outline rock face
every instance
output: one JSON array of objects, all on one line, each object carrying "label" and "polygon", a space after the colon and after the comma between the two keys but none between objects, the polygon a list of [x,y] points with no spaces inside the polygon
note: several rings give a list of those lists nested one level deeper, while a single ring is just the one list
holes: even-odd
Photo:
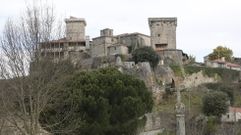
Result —
[{"label": "rock face", "polygon": [[203,75],[202,71],[201,70],[200,72],[194,73],[186,77],[184,81],[182,81],[181,86],[183,86],[185,88],[197,87],[199,85],[206,83],[213,83],[218,81],[214,78],[213,78]]},{"label": "rock face", "polygon": [[[131,61],[129,62],[123,62],[123,64],[124,65],[120,66],[123,70],[124,73],[135,76],[140,79],[143,80],[148,88],[152,88],[152,86],[153,86],[155,82],[154,81],[153,73],[149,62],[143,62],[136,64],[134,64],[136,63]],[[119,61],[118,63],[120,63]]]},{"label": "rock face", "polygon": [[156,80],[160,85],[164,85],[172,82],[172,77],[173,79],[175,75],[174,74],[174,73],[170,67],[168,66],[162,65],[164,66],[160,65],[154,70],[154,72],[155,76],[157,80]]}]

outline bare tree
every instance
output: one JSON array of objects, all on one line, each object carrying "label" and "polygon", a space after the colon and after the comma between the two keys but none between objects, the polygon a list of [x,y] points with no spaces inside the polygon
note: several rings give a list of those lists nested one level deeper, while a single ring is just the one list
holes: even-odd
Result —
[{"label": "bare tree", "polygon": [[[36,3],[26,7],[26,11],[24,15],[17,20],[13,20],[9,19],[6,23],[4,31],[0,40],[0,79],[4,80],[4,87],[1,83],[0,92],[0,104],[1,114],[8,125],[12,125],[19,134],[26,135],[35,135],[40,134],[42,130],[39,125],[39,117],[44,108],[54,93],[55,92],[52,86],[56,81],[59,75],[67,71],[68,69],[55,68],[56,64],[51,65],[50,62],[40,60],[40,54],[39,43],[46,43],[63,35],[60,28],[63,25],[59,25],[52,7],[45,4]],[[31,68],[31,74],[29,73]],[[2,127],[0,123],[0,129]]]}]

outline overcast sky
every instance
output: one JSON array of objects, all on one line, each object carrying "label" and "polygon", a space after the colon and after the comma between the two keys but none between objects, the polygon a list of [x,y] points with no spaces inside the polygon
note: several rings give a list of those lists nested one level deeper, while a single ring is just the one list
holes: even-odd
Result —
[{"label": "overcast sky", "polygon": [[[92,38],[98,36],[101,29],[108,28],[114,29],[114,34],[137,32],[150,35],[147,18],[149,17],[177,17],[178,21],[177,32],[177,48],[182,49],[185,53],[194,55],[199,62],[203,61],[203,56],[204,56],[212,52],[212,49],[219,45],[223,45],[232,49],[235,57],[241,57],[241,4],[241,0],[48,0],[49,3],[54,5],[57,14],[64,17],[74,16],[76,17],[85,18],[87,23],[86,31],[86,35],[88,35]],[[30,0],[1,0],[0,11],[0,31],[2,31],[5,23],[8,18],[19,16],[24,10],[26,1]]]}]

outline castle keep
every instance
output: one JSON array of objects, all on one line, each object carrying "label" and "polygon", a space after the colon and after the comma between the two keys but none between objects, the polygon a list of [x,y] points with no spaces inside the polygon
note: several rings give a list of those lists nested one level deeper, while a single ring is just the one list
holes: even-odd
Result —
[{"label": "castle keep", "polygon": [[165,60],[166,58],[171,59],[174,61],[182,61],[183,52],[176,49],[176,34],[177,18],[149,18],[148,20],[150,31],[150,36],[136,32],[132,33],[126,33],[118,35],[114,35],[113,29],[108,28],[100,30],[100,36],[98,37],[92,38],[92,40],[87,36],[85,34],[86,21],[82,18],[72,17],[65,19],[66,26],[66,30],[65,37],[61,39],[56,40],[46,43],[40,43],[41,56],[50,58],[57,61],[63,59],[71,59],[75,63],[77,63],[83,59],[83,56],[89,56],[89,58],[94,58],[111,57],[119,55],[124,56],[122,55],[130,56],[131,52],[136,49],[141,47],[148,46],[152,47],[160,56],[162,60]]},{"label": "castle keep", "polygon": [[172,49],[176,49],[176,34],[177,18],[149,18],[148,21],[149,21],[149,25],[151,37],[151,45],[154,49],[158,51],[159,50]]}]

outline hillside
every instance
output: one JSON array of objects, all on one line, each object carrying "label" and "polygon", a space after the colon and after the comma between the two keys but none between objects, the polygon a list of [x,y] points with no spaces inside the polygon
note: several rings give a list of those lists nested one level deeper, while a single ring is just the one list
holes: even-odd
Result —
[{"label": "hillside", "polygon": [[[207,123],[209,118],[205,121],[206,118],[203,116],[202,109],[202,99],[204,95],[212,91],[221,91],[225,90],[229,94],[233,95],[233,98],[231,102],[232,106],[241,107],[241,83],[238,82],[239,78],[239,73],[240,72],[226,69],[214,68],[201,67],[193,66],[187,65],[189,66],[184,66],[185,78],[187,78],[192,75],[198,73],[202,73],[204,76],[213,78],[217,82],[208,83],[204,83],[200,85],[182,89],[181,95],[183,104],[184,102],[186,109],[185,117],[186,119],[186,125],[187,135],[197,135],[197,132],[200,132],[200,135],[205,132],[208,132],[208,127]],[[155,106],[154,112],[158,112],[161,114],[170,114],[175,115],[176,95],[175,91],[172,93],[168,93],[164,94],[163,99],[161,103]],[[172,119],[172,121],[161,121],[162,128],[165,128],[165,134],[175,134],[175,126],[169,126],[166,128],[170,123],[175,125],[175,119]],[[180,79],[179,81],[183,81],[183,77],[182,72],[180,67],[175,65],[170,66],[174,73],[176,77]],[[215,125],[215,134],[222,131],[224,127],[231,126],[224,123],[220,123]],[[236,128],[238,127],[234,125],[230,127],[232,127],[236,133],[241,131]],[[203,127],[201,132],[199,126],[193,126],[199,123],[201,119],[202,123],[198,125]],[[225,135],[231,133],[231,131],[227,132]],[[198,77],[196,81],[200,81]],[[184,83],[185,85],[185,80]],[[197,131],[195,132],[192,131]]]}]

